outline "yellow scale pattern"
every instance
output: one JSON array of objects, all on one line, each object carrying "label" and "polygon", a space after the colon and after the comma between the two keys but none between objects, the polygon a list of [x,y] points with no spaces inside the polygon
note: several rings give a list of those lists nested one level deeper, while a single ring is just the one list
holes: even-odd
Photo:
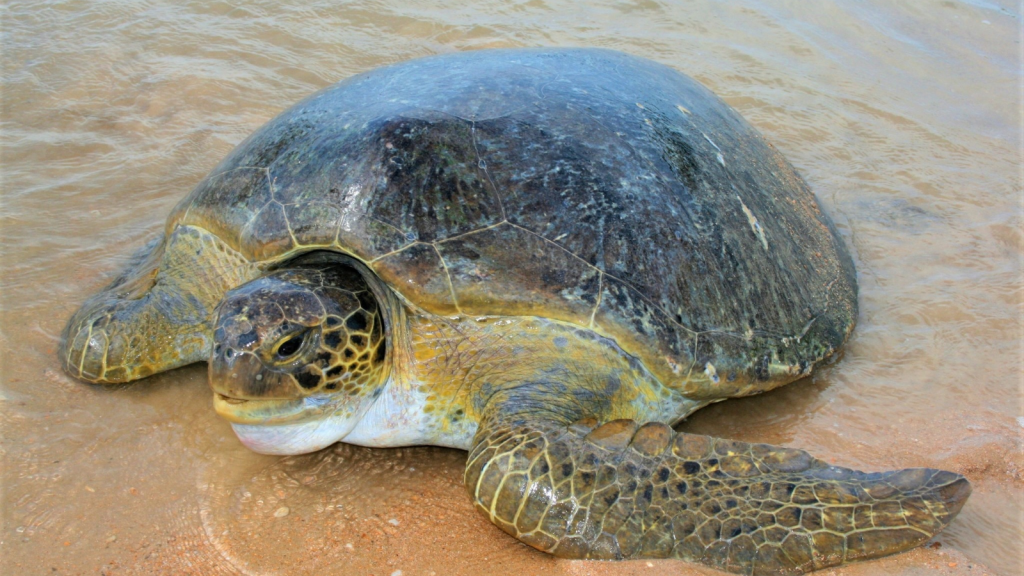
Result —
[{"label": "yellow scale pattern", "polygon": [[830,466],[802,451],[675,432],[664,424],[650,423],[640,427],[632,420],[616,420],[595,428],[596,420],[584,420],[571,424],[492,417],[482,424],[469,458],[464,480],[478,509],[504,531],[541,550],[569,558],[617,559],[628,558],[679,558],[742,574],[794,574],[892,553],[918,545],[949,524],[970,492],[969,483],[958,474],[924,468],[872,474]]},{"label": "yellow scale pattern", "polygon": [[320,349],[331,358],[318,365],[311,366],[311,370],[322,375],[322,385],[315,389],[321,391],[332,391],[337,390],[352,395],[371,390],[380,385],[386,344],[383,340],[382,320],[377,312],[358,309],[344,319],[334,316],[328,316],[322,324],[324,328]]},{"label": "yellow scale pattern", "polygon": [[62,338],[60,356],[68,373],[84,380],[102,384],[125,382],[207,358],[210,348],[212,313],[226,291],[259,275],[259,269],[218,238],[202,228],[179,225],[167,239],[161,239],[140,252],[125,273],[104,290],[85,303],[68,323]]}]

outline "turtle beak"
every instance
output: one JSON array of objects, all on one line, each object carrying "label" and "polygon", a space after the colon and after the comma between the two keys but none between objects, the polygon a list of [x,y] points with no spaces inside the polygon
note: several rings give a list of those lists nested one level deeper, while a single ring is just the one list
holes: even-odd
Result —
[{"label": "turtle beak", "polygon": [[241,399],[214,392],[213,402],[216,413],[233,424],[258,425],[273,425],[320,418],[333,412],[337,407],[326,398],[312,397],[289,399],[275,399],[261,400]]},{"label": "turtle beak", "polygon": [[245,445],[256,452],[267,454],[299,454],[318,450],[344,438],[356,424],[350,399],[347,395],[333,394],[302,395],[297,386],[286,376],[267,369],[258,357],[250,353],[234,353],[211,357],[209,373],[215,411],[230,423],[234,432]]},{"label": "turtle beak", "polygon": [[262,378],[256,382],[256,377],[263,369],[262,363],[255,355],[226,348],[222,353],[213,355],[209,363],[209,381],[214,392],[230,397],[241,398],[266,396],[258,393],[252,383],[262,383]]},{"label": "turtle beak", "polygon": [[295,399],[303,396],[288,376],[267,369],[261,360],[253,353],[224,347],[219,353],[215,352],[209,363],[209,381],[213,392],[232,398],[261,400],[272,399]]},{"label": "turtle beak", "polygon": [[270,424],[293,421],[317,416],[319,406],[301,394],[290,378],[279,373],[268,370],[256,355],[249,352],[241,352],[225,347],[220,352],[214,354],[209,363],[209,382],[214,395],[214,408],[218,414],[233,423],[248,424]]}]

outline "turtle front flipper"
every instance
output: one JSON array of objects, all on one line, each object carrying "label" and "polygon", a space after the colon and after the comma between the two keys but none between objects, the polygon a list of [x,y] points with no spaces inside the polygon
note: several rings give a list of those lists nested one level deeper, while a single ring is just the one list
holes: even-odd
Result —
[{"label": "turtle front flipper", "polygon": [[124,273],[108,287],[85,302],[70,320],[63,333],[59,354],[65,370],[74,377],[97,383],[116,383],[129,381],[208,358],[212,339],[212,312],[227,290],[256,276],[255,267],[221,240],[199,227],[177,226],[170,236],[158,239],[139,252]]},{"label": "turtle front flipper", "polygon": [[561,557],[601,559],[678,558],[741,574],[796,574],[859,560],[879,557],[915,547],[945,528],[961,508],[971,490],[968,481],[958,474],[930,469],[913,469],[871,474],[830,466],[802,451],[760,444],[742,443],[676,432],[664,424],[616,420],[597,427],[592,419],[570,424],[535,419],[522,415],[485,418],[475,438],[465,474],[466,485],[478,509],[504,531],[541,550]]}]

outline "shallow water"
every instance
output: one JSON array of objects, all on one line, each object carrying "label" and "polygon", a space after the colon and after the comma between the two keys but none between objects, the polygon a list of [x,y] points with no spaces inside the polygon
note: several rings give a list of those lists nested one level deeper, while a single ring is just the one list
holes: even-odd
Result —
[{"label": "shallow water", "polygon": [[136,247],[157,233],[170,208],[239,141],[279,111],[320,87],[378,65],[446,51],[515,46],[601,46],[647,56],[687,72],[727,100],[784,152],[815,189],[855,256],[861,290],[861,321],[843,357],[813,377],[768,394],[711,406],[681,425],[683,430],[801,447],[838,464],[866,470],[928,465],[962,472],[974,483],[974,494],[956,521],[927,548],[836,573],[1023,574],[1024,484],[1022,377],[1021,58],[1021,8],[1008,0],[757,2],[595,0],[585,9],[566,1],[441,2],[259,3],[64,0],[5,3],[2,9],[2,267],[2,401],[0,571],[4,574],[124,574],[489,573],[714,573],[677,562],[596,563],[557,561],[514,542],[472,511],[461,483],[464,452],[435,448],[372,450],[340,445],[312,455],[276,459],[247,452],[212,410],[203,366],[188,367],[132,385],[104,389],[76,382],[61,373],[54,354],[61,328],[80,302],[111,280]]}]

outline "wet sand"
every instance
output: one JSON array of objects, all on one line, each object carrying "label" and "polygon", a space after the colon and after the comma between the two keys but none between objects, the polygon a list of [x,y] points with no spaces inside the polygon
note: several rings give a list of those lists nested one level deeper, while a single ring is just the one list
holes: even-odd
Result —
[{"label": "wet sand", "polygon": [[860,285],[861,321],[844,355],[812,377],[762,396],[717,404],[695,414],[680,430],[803,448],[836,464],[866,470],[926,466],[959,471],[971,480],[975,492],[949,530],[912,552],[823,574],[1024,574],[1024,403],[1022,368],[1021,55],[1019,6],[1004,0],[873,2],[598,2],[585,10],[570,2],[417,3],[371,2],[339,7],[327,3],[230,5],[116,0],[112,2],[8,2],[3,9],[0,258],[2,396],[0,400],[0,574],[489,574],[718,574],[711,570],[673,561],[606,563],[555,560],[509,539],[471,508],[461,481],[465,452],[429,447],[377,450],[338,445],[307,456],[280,458],[248,453],[213,411],[204,366],[190,366],[129,385],[100,389],[61,374],[55,355],[60,330],[80,302],[110,281],[138,246],[157,233],[170,209],[238,142],[282,109],[322,86],[385,63],[447,51],[516,46],[601,46],[649,57],[682,70],[715,91],[760,129],[809,181],[855,255]]}]

